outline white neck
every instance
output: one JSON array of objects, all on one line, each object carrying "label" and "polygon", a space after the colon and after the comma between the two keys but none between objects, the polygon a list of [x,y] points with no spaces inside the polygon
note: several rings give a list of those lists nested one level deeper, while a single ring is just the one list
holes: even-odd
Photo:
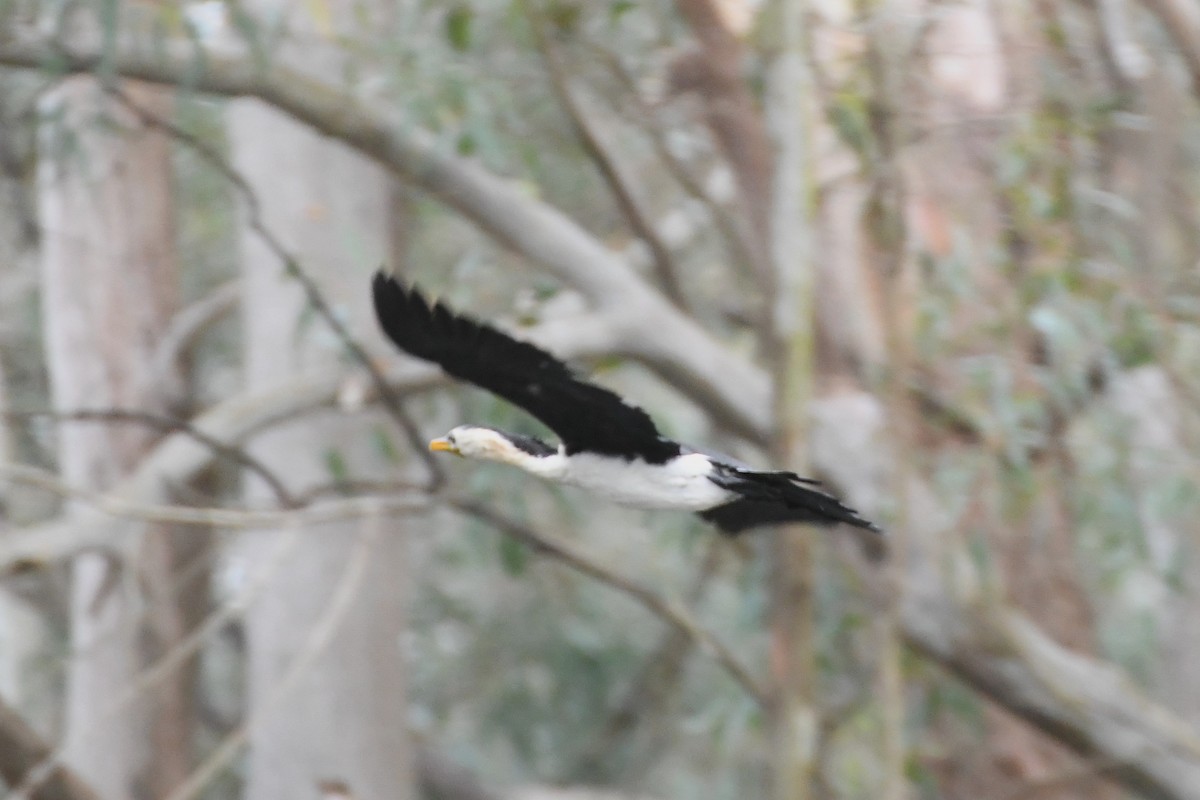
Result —
[{"label": "white neck", "polygon": [[514,448],[511,453],[506,453],[505,462],[546,480],[561,481],[566,475],[568,464],[566,457],[561,451],[547,456],[535,456]]}]

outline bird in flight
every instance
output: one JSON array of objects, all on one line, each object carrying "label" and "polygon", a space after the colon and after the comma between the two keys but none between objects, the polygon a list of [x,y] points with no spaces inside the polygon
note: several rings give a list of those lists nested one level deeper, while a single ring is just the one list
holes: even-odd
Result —
[{"label": "bird in flight", "polygon": [[757,526],[798,522],[826,525],[845,523],[882,534],[879,527],[819,488],[819,483],[791,472],[754,470],[732,460],[703,454],[661,435],[648,413],[613,392],[576,376],[563,362],[538,347],[425,298],[420,291],[380,272],[373,280],[374,307],[382,330],[397,347],[413,356],[436,363],[451,376],[473,384],[519,406],[557,434],[561,443],[556,446],[538,439],[478,425],[461,425],[429,443],[430,450],[513,465],[548,481],[579,487],[629,507],[693,511],[729,536]]}]

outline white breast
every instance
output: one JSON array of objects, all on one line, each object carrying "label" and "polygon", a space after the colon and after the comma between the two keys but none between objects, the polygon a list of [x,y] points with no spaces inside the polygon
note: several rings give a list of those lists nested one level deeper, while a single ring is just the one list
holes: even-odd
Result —
[{"label": "white breast", "polygon": [[707,456],[699,454],[685,454],[660,465],[651,465],[639,460],[632,461],[583,453],[562,458],[556,469],[544,472],[542,477],[589,490],[620,504],[642,508],[677,509],[696,511],[707,509],[731,499],[735,495],[708,480],[713,468]]}]

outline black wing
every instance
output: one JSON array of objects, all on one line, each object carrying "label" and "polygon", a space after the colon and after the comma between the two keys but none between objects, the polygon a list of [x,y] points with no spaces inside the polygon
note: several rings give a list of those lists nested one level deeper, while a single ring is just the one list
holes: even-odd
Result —
[{"label": "black wing", "polygon": [[491,326],[453,312],[440,303],[431,303],[414,287],[406,287],[384,273],[377,273],[372,286],[376,314],[383,331],[399,348],[416,357],[439,364],[447,373],[491,392],[525,409],[555,432],[569,453],[588,451],[660,464],[681,453],[678,443],[662,438],[647,412],[626,402],[613,392],[577,378],[564,363],[534,345],[514,339]]},{"label": "black wing", "polygon": [[820,483],[785,471],[758,471],[718,463],[710,480],[722,487],[738,493],[740,497],[725,504],[699,512],[699,516],[716,525],[725,533],[733,535],[752,527],[793,522],[805,522],[821,525],[845,523],[877,533],[883,533],[880,528],[834,497],[820,490]]}]

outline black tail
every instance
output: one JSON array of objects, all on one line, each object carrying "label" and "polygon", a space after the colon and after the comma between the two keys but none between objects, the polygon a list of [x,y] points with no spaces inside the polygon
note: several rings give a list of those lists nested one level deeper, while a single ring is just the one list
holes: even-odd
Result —
[{"label": "black tail", "polygon": [[751,527],[799,522],[828,526],[843,523],[882,534],[883,530],[834,497],[816,488],[820,484],[788,472],[761,472],[720,465],[717,473],[710,479],[722,487],[738,493],[741,497],[719,506],[698,513],[702,518],[716,525],[724,534],[735,535]]}]

